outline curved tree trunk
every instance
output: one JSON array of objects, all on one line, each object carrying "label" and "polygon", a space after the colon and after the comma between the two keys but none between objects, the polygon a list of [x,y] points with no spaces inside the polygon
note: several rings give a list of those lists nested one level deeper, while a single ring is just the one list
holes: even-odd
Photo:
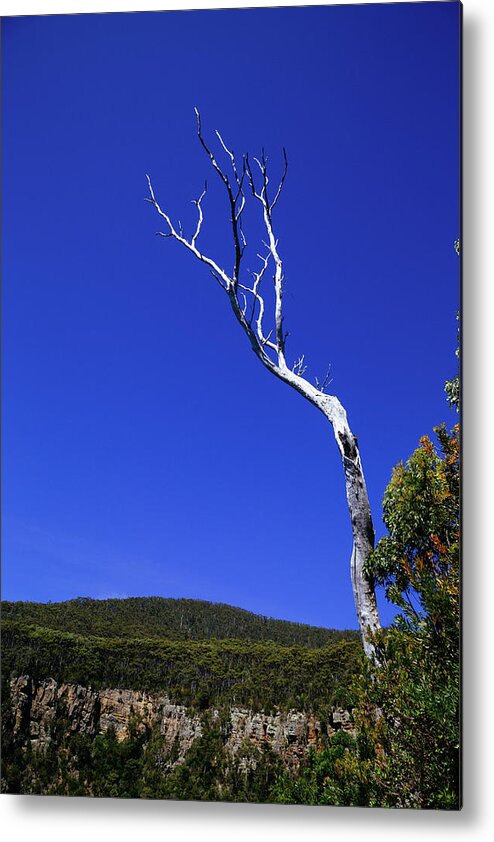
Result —
[{"label": "curved tree trunk", "polygon": [[370,658],[376,654],[374,645],[368,637],[381,628],[375,592],[373,583],[367,579],[364,573],[364,563],[369,553],[374,547],[374,531],[370,505],[356,436],[352,433],[348,421],[346,411],[336,396],[326,394],[302,377],[286,367],[268,365],[272,373],[292,387],[323,413],[332,426],[335,438],[341,456],[344,471],[347,501],[350,515],[353,540],[353,547],[350,561],[352,586],[356,611],[365,655]]},{"label": "curved tree trunk", "polygon": [[345,411],[337,399],[328,395],[326,405],[330,404],[324,413],[332,425],[335,437],[342,459],[345,478],[347,500],[351,521],[353,540],[353,546],[351,558],[351,578],[356,610],[365,654],[368,658],[375,654],[375,648],[369,638],[369,634],[375,633],[380,627],[379,615],[373,583],[364,576],[364,563],[369,553],[374,547],[374,531],[368,495],[359,452],[357,439],[351,432]]}]

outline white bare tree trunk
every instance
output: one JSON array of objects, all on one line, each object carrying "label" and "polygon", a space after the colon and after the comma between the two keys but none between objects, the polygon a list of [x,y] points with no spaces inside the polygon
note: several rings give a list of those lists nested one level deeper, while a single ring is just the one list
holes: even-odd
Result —
[{"label": "white bare tree trunk", "polygon": [[[157,234],[175,240],[204,264],[227,295],[234,315],[248,338],[253,351],[264,366],[275,376],[292,387],[324,414],[331,424],[342,460],[353,536],[353,549],[351,559],[351,578],[357,615],[365,654],[370,658],[375,655],[375,648],[369,636],[380,628],[379,617],[373,584],[364,575],[364,563],[374,544],[374,533],[367,491],[356,437],[351,432],[345,411],[337,397],[325,393],[330,371],[321,383],[311,384],[303,375],[306,369],[303,355],[290,368],[286,361],[286,335],[283,324],[283,265],[273,227],[272,213],[283,188],[287,171],[287,159],[284,151],[284,170],[274,196],[269,198],[267,160],[263,152],[261,159],[254,159],[259,168],[261,185],[257,185],[247,156],[243,156],[241,168],[237,163],[234,153],[226,146],[220,134],[216,133],[224,153],[228,156],[232,172],[231,177],[222,169],[202,136],[200,116],[196,109],[198,139],[227,192],[234,249],[233,271],[227,272],[213,259],[201,251],[197,244],[203,225],[202,203],[207,191],[207,183],[196,202],[198,218],[194,233],[188,239],[184,234],[180,223],[176,229],[168,215],[157,202],[149,176],[150,202],[166,224],[167,230]],[[248,285],[240,281],[242,260],[247,244],[242,227],[242,215],[246,202],[245,185],[247,181],[253,199],[261,206],[267,241],[263,243],[266,253],[256,255],[261,262],[259,270],[251,273],[252,280]],[[264,322],[266,311],[265,300],[260,290],[270,265],[274,296],[274,306],[269,333],[265,333]]]},{"label": "white bare tree trunk", "polygon": [[292,371],[285,369],[274,373],[302,394],[305,398],[322,412],[331,424],[336,442],[342,459],[345,481],[346,494],[352,529],[353,545],[350,562],[351,579],[355,605],[364,651],[369,658],[375,655],[375,648],[370,637],[381,628],[379,614],[373,584],[364,575],[364,563],[369,553],[374,547],[374,531],[370,505],[357,440],[349,426],[346,412],[337,397],[326,394]]},{"label": "white bare tree trunk", "polygon": [[374,647],[369,637],[380,628],[380,622],[374,588],[364,575],[364,563],[369,553],[374,547],[374,531],[369,500],[357,440],[350,430],[345,411],[337,399],[333,398],[333,402],[337,405],[336,417],[332,422],[335,437],[342,459],[345,478],[346,492],[352,527],[353,545],[350,565],[351,569],[351,576],[355,605],[365,654],[370,658],[374,653]]}]

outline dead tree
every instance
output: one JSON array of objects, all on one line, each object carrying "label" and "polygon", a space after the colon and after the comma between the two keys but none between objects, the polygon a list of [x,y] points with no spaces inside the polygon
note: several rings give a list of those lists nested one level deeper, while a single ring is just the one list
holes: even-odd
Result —
[{"label": "dead tree", "polygon": [[[286,359],[286,337],[283,314],[283,293],[284,281],[283,264],[273,226],[273,213],[284,186],[288,166],[285,149],[283,174],[275,190],[271,191],[265,154],[253,159],[253,167],[247,154],[239,163],[218,132],[217,138],[228,165],[228,172],[219,163],[214,153],[204,140],[199,113],[196,109],[198,139],[223,185],[228,198],[234,252],[232,269],[229,273],[216,261],[202,251],[198,243],[203,224],[203,201],[207,191],[207,183],[198,199],[194,201],[197,209],[197,223],[192,236],[186,237],[180,224],[176,227],[157,201],[149,176],[147,177],[150,195],[148,199],[166,224],[166,231],[156,232],[161,236],[174,239],[209,269],[210,273],[228,297],[234,315],[246,335],[257,358],[275,376],[292,387],[321,412],[331,424],[342,460],[353,536],[353,548],[351,558],[351,577],[357,615],[365,653],[370,658],[375,650],[369,635],[381,628],[373,584],[364,574],[364,561],[374,545],[374,529],[357,439],[350,429],[346,412],[337,397],[326,393],[328,377],[314,385],[303,376],[306,369],[303,355],[290,366]],[[265,252],[257,255],[260,262],[258,271],[252,273],[249,283],[241,272],[242,262],[247,245],[242,226],[242,218],[248,197],[260,207],[266,235]],[[273,312],[267,313],[264,290],[268,275],[273,286],[270,294],[274,301]]]}]

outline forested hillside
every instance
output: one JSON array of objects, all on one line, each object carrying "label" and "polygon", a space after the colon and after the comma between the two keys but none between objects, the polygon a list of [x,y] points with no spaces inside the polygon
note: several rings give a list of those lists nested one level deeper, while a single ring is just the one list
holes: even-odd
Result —
[{"label": "forested hillside", "polygon": [[158,597],[97,600],[83,597],[67,601],[51,604],[28,602],[2,602],[2,618],[25,624],[32,624],[55,630],[107,638],[157,638],[171,640],[239,639],[253,641],[270,641],[285,645],[301,645],[311,647],[319,647],[340,640],[357,639],[357,633],[317,627],[270,618],[224,604],[190,599],[166,599]]},{"label": "forested hillside", "polygon": [[118,600],[79,599],[60,604],[2,603],[2,786],[4,791],[56,794],[268,801],[273,784],[285,768],[298,769],[311,744],[322,747],[342,724],[351,729],[352,683],[362,664],[361,644],[357,632],[342,632],[268,619],[234,607],[190,600],[140,599]]},{"label": "forested hillside", "polygon": [[360,649],[358,640],[343,640],[317,649],[300,646],[286,646],[270,642],[255,642],[238,640],[206,641],[175,641],[151,639],[112,639],[74,634],[5,620],[2,629],[3,671],[4,676],[27,675],[39,679],[47,678],[99,688],[119,687],[150,691],[164,690],[177,702],[202,707],[212,704],[239,703],[257,709],[297,707],[310,710],[322,704],[348,701],[348,688],[360,658]]}]

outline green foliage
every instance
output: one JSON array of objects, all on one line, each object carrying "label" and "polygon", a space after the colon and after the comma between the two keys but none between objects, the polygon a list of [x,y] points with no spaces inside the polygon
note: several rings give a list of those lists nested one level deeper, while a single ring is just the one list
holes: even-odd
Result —
[{"label": "green foliage", "polygon": [[[457,626],[458,609],[459,537],[459,430],[456,426],[450,435],[442,425],[435,429],[439,446],[435,448],[427,435],[422,438],[419,446],[405,465],[401,463],[395,468],[383,499],[383,517],[389,534],[382,539],[367,560],[367,572],[385,587],[387,597],[400,607],[414,629],[420,621],[420,614],[414,606],[414,597],[418,598],[420,608],[434,624],[438,633],[440,624],[446,624],[447,634],[452,634]],[[444,616],[450,608],[453,619]]]},{"label": "green foliage", "polygon": [[158,729],[143,728],[136,720],[128,738],[119,741],[111,728],[94,738],[70,731],[70,722],[59,723],[64,735],[58,740],[55,735],[43,752],[12,745],[12,731],[3,735],[3,776],[4,792],[16,793],[105,797],[188,800],[269,801],[271,787],[280,769],[280,759],[268,751],[264,752],[250,747],[233,758],[226,756],[225,743],[227,738],[226,719],[222,715],[214,717],[205,716],[202,723],[203,733],[192,745],[183,762],[177,764],[177,745],[168,750]]},{"label": "green foliage", "polygon": [[[360,642],[357,633],[340,633],[261,618],[222,605],[215,619],[213,606],[205,603],[153,600],[77,600],[57,605],[4,603],[2,629],[4,730],[2,734],[4,787],[10,792],[176,799],[270,801],[270,790],[282,770],[279,756],[244,743],[234,760],[225,753],[227,711],[230,706],[240,704],[255,710],[301,708],[327,716],[329,705],[350,699],[350,685],[360,662]],[[165,692],[177,703],[184,703],[201,715],[204,733],[193,744],[183,763],[176,765],[178,746],[167,751],[160,733],[136,726],[130,738],[119,742],[111,730],[94,738],[71,733],[70,724],[59,719],[46,752],[32,751],[26,732],[14,741],[8,679],[18,675],[29,675],[35,680],[53,679],[97,688],[124,687],[151,692]],[[185,627],[199,639],[160,639],[164,627],[176,634]],[[234,627],[245,631],[246,639],[227,639],[221,636]],[[149,638],[130,638],[124,634],[127,621],[130,629],[149,632]],[[224,712],[219,719],[209,719],[209,709],[214,707]],[[215,629],[218,639],[203,639],[209,627]],[[106,632],[99,636],[86,633],[88,628]],[[288,644],[290,639],[304,640],[304,644]],[[66,630],[73,627],[85,630],[83,634]],[[268,639],[278,634],[279,642]]]},{"label": "green foliage", "polygon": [[369,561],[369,571],[385,586],[387,595],[402,611],[392,628],[376,637],[380,660],[379,667],[367,664],[354,689],[357,699],[354,715],[359,731],[373,747],[376,759],[371,771],[371,782],[377,803],[383,806],[458,809],[460,800],[459,760],[460,646],[459,531],[459,431],[456,426],[450,434],[442,426],[436,429],[437,447],[425,436],[405,466],[398,465],[384,496],[384,518],[389,534],[379,542]]},{"label": "green foliage", "polygon": [[314,709],[347,691],[359,662],[360,645],[358,640],[345,640],[315,649],[299,646],[285,646],[271,642],[257,643],[242,640],[184,641],[109,639],[77,635],[5,620],[2,625],[2,647],[4,675],[27,675],[40,680],[51,677],[60,682],[77,683],[98,689],[104,687],[121,687],[147,691],[165,691],[175,702],[189,705],[201,710],[214,705],[228,704],[242,704],[254,709],[291,708]]},{"label": "green foliage", "polygon": [[459,671],[458,660],[452,658],[450,652],[441,657],[439,650],[432,651],[430,630],[423,628],[415,635],[396,626],[387,635],[385,641],[381,641],[384,663],[379,669],[366,667],[356,689],[358,699],[354,714],[358,731],[373,748],[375,760],[367,770],[369,791],[372,791],[374,804],[386,807],[399,807],[457,809],[459,805]]},{"label": "green foliage", "polygon": [[230,800],[255,803],[273,802],[273,787],[283,772],[284,768],[281,759],[267,746],[259,748],[251,744],[246,740],[236,755],[235,761],[228,766],[223,791],[228,793],[228,797],[223,796],[223,800]]},{"label": "green foliage", "polygon": [[[459,412],[460,408],[460,381],[459,372],[450,380],[446,381],[445,390],[448,402],[450,406]],[[458,327],[456,356],[459,366],[460,354],[460,335]],[[457,313],[457,320],[459,323],[459,313]]]},{"label": "green foliage", "polygon": [[294,775],[286,772],[277,779],[271,791],[271,798],[275,803],[345,806],[373,806],[369,781],[369,769],[372,763],[365,740],[341,731],[331,738],[328,747],[316,752],[312,747],[309,751],[307,759],[299,775]]},{"label": "green foliage", "polygon": [[193,743],[183,764],[177,765],[167,777],[162,789],[163,797],[179,800],[219,800],[221,796],[222,786],[225,774],[226,759],[223,734],[219,725],[210,723],[208,727],[200,738]]},{"label": "green foliage", "polygon": [[288,646],[297,645],[315,648],[344,639],[358,639],[357,632],[321,628],[264,617],[236,607],[199,600],[179,599],[166,599],[157,597],[98,600],[82,597],[60,603],[2,602],[2,619],[81,635],[107,638],[180,640],[184,641],[238,639],[254,641],[270,641]]}]

